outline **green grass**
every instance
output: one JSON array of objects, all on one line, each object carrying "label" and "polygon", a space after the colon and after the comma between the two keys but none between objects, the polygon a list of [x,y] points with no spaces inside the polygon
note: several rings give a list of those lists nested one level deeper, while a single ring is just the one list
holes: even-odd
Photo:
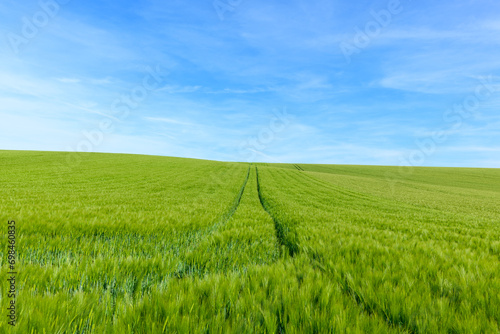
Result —
[{"label": "green grass", "polygon": [[5,225],[0,238],[1,270],[1,309],[7,309],[7,220],[14,219],[17,224],[17,308],[18,324],[12,329],[3,313],[0,333],[247,333],[500,333],[500,169],[415,168],[409,173],[396,167],[233,163],[162,157],[109,154],[78,154],[78,164],[67,164],[68,153],[0,151],[2,195],[0,199],[0,216]]}]

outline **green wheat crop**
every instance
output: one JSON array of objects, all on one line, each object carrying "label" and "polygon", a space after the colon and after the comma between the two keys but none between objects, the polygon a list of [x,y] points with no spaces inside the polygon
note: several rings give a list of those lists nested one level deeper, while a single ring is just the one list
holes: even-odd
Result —
[{"label": "green wheat crop", "polygon": [[[77,160],[68,161],[69,153],[0,151],[1,174],[0,218],[5,224],[0,235],[2,319],[0,333],[436,333],[500,333],[500,169],[414,168],[403,173],[396,167],[232,163],[164,157],[110,154],[76,154]],[[7,323],[7,220],[15,220],[17,228],[17,323],[14,328]]]}]

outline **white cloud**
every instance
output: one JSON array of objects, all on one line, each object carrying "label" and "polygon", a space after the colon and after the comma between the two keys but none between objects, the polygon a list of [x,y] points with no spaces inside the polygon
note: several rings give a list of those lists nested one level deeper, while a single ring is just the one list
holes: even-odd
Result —
[{"label": "white cloud", "polygon": [[158,92],[162,91],[166,92],[170,94],[185,93],[193,93],[198,91],[203,87],[199,86],[187,86],[171,85],[166,85],[156,91]]},{"label": "white cloud", "polygon": [[193,123],[182,121],[170,118],[162,117],[144,117],[145,120],[155,122],[160,122],[172,124],[190,126],[199,126],[199,124],[195,124]]},{"label": "white cloud", "polygon": [[445,151],[460,152],[475,152],[494,153],[500,153],[500,147],[496,147],[478,146],[451,146],[449,147],[445,147],[441,148]]},{"label": "white cloud", "polygon": [[80,79],[74,78],[56,78],[57,81],[64,83],[80,83],[81,81]]}]

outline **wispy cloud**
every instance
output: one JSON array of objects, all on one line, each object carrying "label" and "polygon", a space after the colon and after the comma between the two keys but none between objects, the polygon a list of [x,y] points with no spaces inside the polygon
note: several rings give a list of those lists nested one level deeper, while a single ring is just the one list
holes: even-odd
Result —
[{"label": "wispy cloud", "polygon": [[166,85],[156,91],[163,92],[165,92],[170,94],[185,93],[193,93],[198,91],[203,87],[199,86],[184,86],[170,85]]},{"label": "wispy cloud", "polygon": [[471,153],[477,152],[496,153],[500,153],[500,144],[499,147],[488,147],[472,146],[468,146],[448,147],[443,148],[448,151],[457,152],[473,152]]},{"label": "wispy cloud", "polygon": [[[4,41],[0,55],[0,98],[2,125],[7,132],[0,136],[0,148],[64,149],[78,141],[84,131],[94,131],[103,119],[112,119],[115,126],[96,151],[143,153],[241,161],[240,144],[263,134],[276,110],[286,106],[294,121],[257,152],[266,161],[341,163],[398,164],[399,155],[412,150],[416,140],[446,126],[442,114],[473,92],[481,78],[492,75],[496,89],[500,88],[500,38],[499,3],[492,1],[407,3],[403,12],[347,64],[338,44],[355,35],[357,26],[363,28],[372,17],[371,10],[380,10],[387,4],[369,1],[347,2],[321,0],[313,2],[295,1],[287,3],[258,0],[242,3],[224,21],[220,20],[210,1],[204,4],[178,1],[107,2],[103,4],[92,0],[83,4],[71,2],[16,56]],[[476,115],[460,128],[450,130],[450,140],[426,163],[434,165],[494,165],[498,159],[500,92],[481,102]],[[36,2],[11,2],[0,6],[0,33],[20,32],[23,17],[38,9]],[[146,68],[162,67],[163,84],[142,99]],[[116,118],[116,101],[132,94],[140,101],[125,117]]]},{"label": "wispy cloud", "polygon": [[81,82],[81,80],[76,78],[56,78],[57,81],[64,83],[77,83]]},{"label": "wispy cloud", "polygon": [[198,126],[200,125],[188,122],[181,121],[179,120],[162,117],[145,117],[144,119],[148,121],[156,122],[160,122],[172,124],[190,126]]}]

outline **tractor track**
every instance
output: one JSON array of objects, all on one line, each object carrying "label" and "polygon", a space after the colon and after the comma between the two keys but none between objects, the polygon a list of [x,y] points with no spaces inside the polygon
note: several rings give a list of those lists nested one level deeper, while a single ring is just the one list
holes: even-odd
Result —
[{"label": "tractor track", "polygon": [[250,172],[250,167],[249,165],[244,182],[231,206],[214,224],[207,228],[196,233],[190,241],[188,248],[184,254],[184,257],[178,270],[171,274],[176,278],[183,278],[193,276],[202,273],[205,268],[200,268],[194,263],[190,263],[185,260],[191,253],[195,252],[201,243],[201,241],[208,237],[229,221],[236,211],[240,203],[248,181]]},{"label": "tractor track", "polygon": [[286,225],[276,217],[269,208],[267,202],[263,196],[261,191],[258,170],[257,166],[256,168],[257,190],[260,202],[263,208],[271,218],[273,221],[275,226],[276,236],[279,244],[287,249],[289,255],[292,257],[299,253],[299,246],[296,241],[297,237],[293,238],[294,232],[287,223]]},{"label": "tractor track", "polygon": [[298,170],[300,171],[304,171],[304,169],[300,166],[297,164],[292,165]]}]

